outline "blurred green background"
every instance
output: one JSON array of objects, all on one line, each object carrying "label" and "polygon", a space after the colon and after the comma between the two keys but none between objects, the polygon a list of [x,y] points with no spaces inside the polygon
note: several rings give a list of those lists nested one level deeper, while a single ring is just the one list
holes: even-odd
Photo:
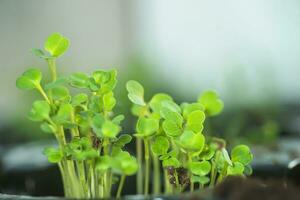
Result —
[{"label": "blurred green background", "polygon": [[[207,126],[212,134],[226,138],[232,144],[240,142],[252,144],[258,155],[262,146],[282,153],[283,164],[299,156],[300,114],[300,86],[299,82],[300,44],[300,1],[296,0],[261,0],[241,1],[237,0],[223,1],[193,1],[165,0],[143,1],[111,0],[107,1],[59,0],[46,1],[32,0],[21,1],[15,0],[0,0],[0,92],[0,141],[1,150],[16,143],[20,144],[52,137],[40,132],[38,125],[29,121],[26,116],[31,106],[32,95],[18,90],[15,86],[15,79],[28,67],[39,67],[47,73],[47,66],[43,61],[31,55],[30,48],[41,48],[45,39],[53,32],[60,32],[71,40],[71,46],[68,52],[58,60],[58,70],[60,74],[68,74],[72,72],[81,71],[89,73],[97,69],[117,68],[119,72],[119,82],[116,95],[118,99],[117,112],[130,113],[129,106],[124,85],[127,80],[136,79],[144,85],[148,99],[156,92],[165,92],[171,94],[177,102],[195,100],[203,89],[216,89],[225,103],[225,110],[221,115],[208,121]],[[133,118],[127,117],[124,126],[124,132],[133,131]],[[268,155],[268,159],[260,158],[270,164],[274,164],[272,154]],[[288,146],[289,152],[281,146]]]}]

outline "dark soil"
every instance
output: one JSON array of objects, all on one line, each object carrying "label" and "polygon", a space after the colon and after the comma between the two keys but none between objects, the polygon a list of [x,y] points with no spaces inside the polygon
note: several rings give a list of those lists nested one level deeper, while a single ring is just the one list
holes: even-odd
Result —
[{"label": "dark soil", "polygon": [[257,179],[247,178],[247,179],[239,177],[229,177],[217,186],[213,191],[213,196],[217,198],[223,200],[300,200],[300,188],[290,183],[283,181],[274,180],[264,181]]}]

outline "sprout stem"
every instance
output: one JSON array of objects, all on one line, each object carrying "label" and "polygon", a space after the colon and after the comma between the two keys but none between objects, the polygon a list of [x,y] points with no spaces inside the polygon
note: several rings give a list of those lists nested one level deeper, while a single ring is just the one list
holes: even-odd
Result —
[{"label": "sprout stem", "polygon": [[157,156],[153,154],[152,153],[153,161],[154,173],[154,177],[153,194],[155,194],[156,195],[160,193],[161,188],[160,175],[160,164]]},{"label": "sprout stem", "polygon": [[143,172],[142,163],[143,165],[142,158],[142,142],[141,138],[137,138],[136,141],[136,149],[138,165],[140,166],[137,173],[136,179],[137,185],[136,183],[137,192],[138,194],[142,194],[143,192]]},{"label": "sprout stem", "polygon": [[146,195],[147,196],[149,192],[149,181],[150,171],[149,167],[150,169],[149,153],[149,147],[148,140],[146,137],[144,140],[145,156],[145,174],[144,191],[144,195]]},{"label": "sprout stem", "polygon": [[56,66],[55,59],[53,58],[49,58],[51,59],[47,59],[47,60],[49,67],[52,77],[52,81],[55,81],[57,78]]},{"label": "sprout stem", "polygon": [[122,175],[121,178],[117,192],[117,194],[116,198],[119,199],[121,195],[122,191],[126,176],[124,175]]},{"label": "sprout stem", "polygon": [[51,102],[50,100],[43,89],[39,83],[38,85],[36,85],[37,90],[38,90],[50,106]]},{"label": "sprout stem", "polygon": [[[191,192],[194,191],[194,184],[192,180],[192,174],[190,171],[190,190]],[[188,161],[189,163],[192,162],[192,157],[190,153],[188,155]]]}]

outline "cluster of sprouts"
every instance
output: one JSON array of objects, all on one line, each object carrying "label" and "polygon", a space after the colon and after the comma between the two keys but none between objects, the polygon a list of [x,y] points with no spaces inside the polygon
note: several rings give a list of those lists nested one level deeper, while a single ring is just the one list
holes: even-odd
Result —
[{"label": "cluster of sprouts", "polygon": [[[108,198],[112,196],[120,197],[126,176],[137,174],[137,193],[146,195],[166,193],[166,194],[182,192],[188,190],[192,191],[197,187],[213,186],[221,181],[228,175],[237,175],[242,176],[251,174],[250,163],[252,159],[252,154],[247,146],[241,145],[234,147],[229,155],[226,149],[226,142],[220,138],[206,137],[203,131],[205,118],[219,114],[223,108],[223,103],[214,91],[205,91],[195,103],[183,103],[179,105],[174,102],[171,96],[161,93],[154,95],[148,103],[144,99],[144,90],[141,84],[132,80],[127,82],[126,86],[129,98],[133,104],[131,111],[137,118],[135,138],[137,159],[124,149],[125,145],[131,142],[132,136],[128,134],[121,134],[121,123],[124,118],[122,114],[115,114],[113,110],[117,102],[113,92],[117,82],[117,70],[104,71],[100,70],[94,72],[89,75],[84,73],[74,73],[69,76],[58,76],[56,68],[56,59],[65,53],[69,46],[69,40],[59,33],[54,33],[47,38],[44,47],[45,51],[40,49],[32,49],[33,54],[47,62],[52,79],[48,83],[43,79],[41,70],[37,68],[31,68],[27,70],[17,79],[16,84],[19,89],[26,90],[35,90],[41,95],[41,99],[34,101],[29,114],[29,119],[40,123],[41,130],[52,135],[56,138],[58,146],[45,148],[44,152],[50,163],[57,163],[61,174],[65,196],[71,198]],[[113,190],[115,184],[117,189]]]}]

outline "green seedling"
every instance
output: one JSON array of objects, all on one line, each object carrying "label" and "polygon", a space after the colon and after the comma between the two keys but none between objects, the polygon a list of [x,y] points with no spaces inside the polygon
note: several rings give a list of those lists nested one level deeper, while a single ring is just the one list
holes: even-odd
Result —
[{"label": "green seedling", "polygon": [[[116,100],[114,96],[113,90],[117,82],[116,78],[117,74],[116,70],[104,71],[95,71],[90,75],[83,73],[74,73],[66,77],[58,76],[56,66],[56,59],[65,53],[69,47],[70,41],[59,33],[54,33],[47,38],[44,47],[45,51],[40,49],[32,49],[34,55],[45,60],[48,64],[52,80],[45,84],[41,71],[37,68],[32,68],[27,70],[17,79],[16,84],[19,89],[26,90],[34,90],[38,91],[43,99],[39,99],[34,102],[28,116],[31,121],[41,122],[41,128],[45,133],[52,134],[56,139],[58,143],[58,147],[49,147],[44,150],[44,154],[48,157],[49,162],[58,164],[61,174],[64,187],[65,196],[69,198],[106,198],[112,195],[112,186],[118,183],[117,178],[120,178],[119,185],[116,195],[117,199],[121,196],[122,190],[126,176],[134,175],[138,169],[137,159],[127,152],[123,150],[124,146],[132,140],[131,136],[124,134],[120,135],[121,127],[121,122],[125,117],[122,115],[114,115],[113,110],[116,104]],[[71,92],[70,88],[78,89]]]},{"label": "green seedling", "polygon": [[[136,81],[132,80],[127,82],[128,97],[133,104],[132,109],[133,115],[137,116],[136,134],[137,154],[139,166],[145,166],[139,168],[137,179],[137,191],[146,195],[149,193],[149,178],[153,177],[153,194],[157,194],[161,193],[160,166],[162,166],[164,173],[164,189],[166,194],[170,193],[183,192],[188,186],[192,192],[197,184],[201,188],[208,186],[213,186],[221,181],[227,176],[232,175],[241,176],[250,175],[252,171],[250,165],[253,157],[248,147],[244,145],[240,145],[233,148],[230,154],[226,151],[226,142],[222,139],[205,136],[203,132],[206,118],[218,115],[223,109],[223,103],[215,91],[205,91],[199,97],[197,102],[177,104],[170,95],[161,93],[155,94],[147,103],[144,98],[144,90],[142,85]],[[149,168],[153,162],[153,175],[152,177]],[[144,157],[140,152],[144,151]],[[141,144],[144,143],[144,148]]]}]

